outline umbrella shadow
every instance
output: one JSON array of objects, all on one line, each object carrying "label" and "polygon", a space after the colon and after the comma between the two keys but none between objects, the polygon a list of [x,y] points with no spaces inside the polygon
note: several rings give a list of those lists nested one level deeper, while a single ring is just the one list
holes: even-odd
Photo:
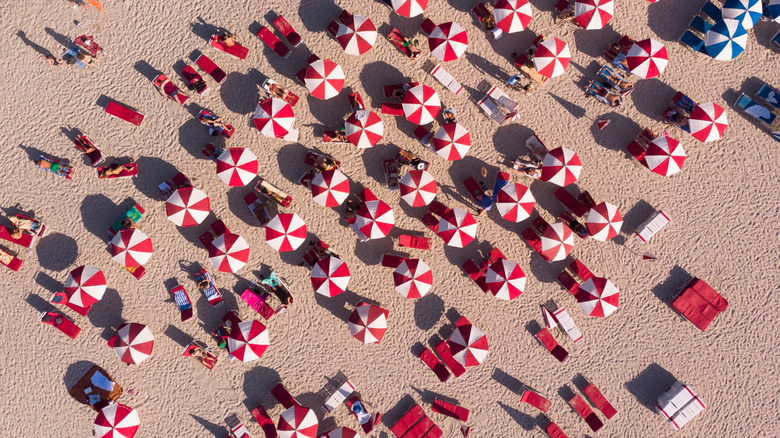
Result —
[{"label": "umbrella shadow", "polygon": [[111,288],[107,288],[101,300],[94,304],[87,316],[90,322],[94,327],[103,329],[101,336],[107,341],[113,336],[115,331],[123,322],[122,316],[123,302],[117,290]]},{"label": "umbrella shadow", "polygon": [[507,373],[500,368],[496,367],[493,372],[491,378],[509,390],[516,395],[521,396],[526,385],[521,381],[515,377]]},{"label": "umbrella shadow", "polygon": [[40,239],[35,248],[39,264],[43,268],[52,271],[61,271],[69,267],[76,261],[79,252],[78,243],[72,237],[59,233],[54,233]]},{"label": "umbrella shadow", "polygon": [[600,131],[596,123],[591,126],[591,133],[596,144],[608,149],[622,152],[626,158],[633,159],[624,146],[632,141],[641,130],[641,126],[633,120],[624,115],[614,111],[600,116],[600,118],[604,118],[609,120],[609,125]]},{"label": "umbrella shadow", "polygon": [[638,111],[648,117],[654,120],[659,120],[664,111],[669,104],[676,91],[672,87],[656,78],[641,80],[636,82],[634,90],[631,95],[631,102]]},{"label": "umbrella shadow", "polygon": [[63,382],[65,386],[68,390],[74,385],[94,366],[97,364],[89,361],[83,360],[68,365],[67,369],[63,377]]},{"label": "umbrella shadow", "polygon": [[344,292],[333,297],[327,297],[319,293],[315,293],[315,300],[319,306],[329,311],[332,315],[346,323],[348,320],[357,303],[362,302],[371,302],[366,298],[350,290]]},{"label": "umbrella shadow", "polygon": [[[674,298],[677,294],[693,277],[679,265],[675,265],[670,271],[666,280],[652,288],[651,291],[660,301],[666,304],[671,308],[671,304]],[[676,313],[676,310],[672,309]]]},{"label": "umbrella shadow", "polygon": [[245,74],[234,72],[229,73],[225,82],[220,86],[219,91],[220,97],[226,108],[230,111],[240,114],[252,114],[260,100],[260,85],[267,77],[255,69],[251,69]]},{"label": "umbrella shadow", "polygon": [[117,219],[120,216],[136,203],[129,197],[118,206],[106,196],[101,194],[94,194],[85,197],[80,206],[80,210],[82,218],[82,222],[86,230],[96,236],[101,241],[106,242],[108,238],[108,232],[109,228]]},{"label": "umbrella shadow", "polygon": [[195,22],[190,22],[190,28],[193,33],[197,36],[207,41],[210,39],[211,35],[223,33],[227,31],[227,29],[211,24],[205,21],[202,17],[198,16]]},{"label": "umbrella shadow", "polygon": [[384,87],[387,85],[407,83],[413,80],[407,78],[398,68],[384,61],[376,61],[364,65],[359,76],[359,81],[370,101],[369,106],[375,109],[381,108],[382,103],[391,100],[384,96]]},{"label": "umbrella shadow", "polygon": [[470,65],[471,65],[479,72],[495,79],[503,83],[509,75],[507,71],[494,63],[479,55],[466,51],[465,56]]},{"label": "umbrella shadow", "polygon": [[[163,72],[151,66],[147,61],[143,60],[139,60],[133,64],[133,68],[137,71],[149,81],[154,81],[160,74],[164,74]],[[168,79],[173,79],[172,77]]]},{"label": "umbrella shadow", "polygon": [[405,394],[398,403],[397,403],[383,414],[380,421],[389,429],[407,412],[417,403],[410,394]]},{"label": "umbrella shadow", "polygon": [[638,402],[650,411],[655,412],[655,408],[658,396],[662,393],[668,390],[677,379],[668,371],[656,363],[652,363],[635,377],[624,384],[626,390],[634,396]]},{"label": "umbrella shadow", "polygon": [[207,128],[200,123],[196,118],[188,120],[180,126],[178,134],[179,144],[194,157],[211,162],[212,161],[201,152],[203,148],[210,142],[219,148],[225,148],[224,136],[209,136]]},{"label": "umbrella shadow", "polygon": [[612,24],[609,23],[601,29],[586,30],[578,27],[573,33],[574,41],[574,46],[576,46],[576,52],[572,51],[573,56],[578,56],[577,51],[592,57],[601,57],[603,53],[607,48],[610,43],[616,42],[620,39],[621,35],[612,28]]},{"label": "umbrella shadow", "polygon": [[648,6],[648,26],[653,33],[663,40],[670,41],[676,41],[688,26],[692,18],[697,12],[700,7],[700,2],[657,2]]},{"label": "umbrella shadow", "polygon": [[246,397],[244,403],[248,410],[252,410],[257,406],[261,404],[267,409],[269,409],[276,404],[276,399],[271,396],[270,391],[277,383],[281,382],[281,378],[278,372],[272,368],[261,366],[256,366],[244,373],[243,392]]},{"label": "umbrella shadow", "polygon": [[647,201],[640,199],[624,214],[622,214],[623,220],[622,230],[634,230],[652,214],[656,211]]},{"label": "umbrella shadow", "polygon": [[177,327],[173,325],[169,324],[164,331],[164,334],[177,344],[184,348],[185,348],[192,342],[193,338],[188,334],[184,332]]},{"label": "umbrella shadow", "polygon": [[433,293],[428,293],[423,297],[416,299],[414,305],[414,320],[417,327],[423,331],[429,331],[439,321],[444,314],[445,303],[439,296]]},{"label": "umbrella shadow", "polygon": [[325,31],[327,24],[336,19],[343,9],[336,4],[334,0],[301,0],[298,7],[298,18],[306,29],[311,32],[320,32]]},{"label": "umbrella shadow", "polygon": [[162,194],[157,186],[165,180],[174,177],[179,171],[174,165],[160,158],[148,156],[141,156],[136,161],[139,167],[144,169],[144,172],[153,175],[158,175],[165,176],[165,178],[158,180],[151,178],[132,178],[136,188],[145,196],[151,199],[158,200],[162,199]]},{"label": "umbrella shadow", "polygon": [[[356,245],[354,253],[360,261],[369,266],[379,264],[381,255],[392,251],[394,247],[394,243],[390,236],[378,239],[371,239],[367,241],[360,242]],[[395,230],[396,226],[392,229]]]},{"label": "umbrella shadow", "polygon": [[[47,312],[58,311],[58,309],[51,303],[43,298],[39,295],[31,293],[24,299],[35,311],[40,313]],[[58,290],[54,289],[49,291],[54,293]]]},{"label": "umbrella shadow", "polygon": [[[384,187],[387,187],[387,182],[382,162],[388,159],[394,159],[397,155],[400,149],[394,145],[388,144],[381,147],[376,146],[365,150],[361,153],[361,159],[362,159],[365,171],[365,175],[379,183]],[[401,173],[401,169],[399,169],[399,180],[402,176]]]}]

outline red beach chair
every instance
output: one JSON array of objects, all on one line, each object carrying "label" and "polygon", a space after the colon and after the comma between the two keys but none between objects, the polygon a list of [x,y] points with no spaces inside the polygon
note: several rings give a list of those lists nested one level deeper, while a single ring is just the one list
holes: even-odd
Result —
[{"label": "red beach chair", "polygon": [[563,347],[561,347],[547,328],[544,328],[538,332],[535,337],[552,355],[562,363],[567,362],[569,354]]},{"label": "red beach chair", "polygon": [[525,390],[521,397],[521,402],[524,402],[538,409],[543,413],[547,413],[551,405],[551,402],[533,391],[529,390]]},{"label": "red beach chair", "polygon": [[290,24],[283,16],[279,15],[273,22],[274,27],[282,34],[293,47],[298,47],[302,42],[302,38],[294,29]]},{"label": "red beach chair", "polygon": [[583,391],[593,403],[602,413],[607,419],[611,419],[619,413],[604,396],[598,388],[593,383],[589,383],[584,389]]},{"label": "red beach chair", "polygon": [[427,250],[431,249],[432,242],[430,238],[419,236],[412,236],[403,234],[399,236],[399,246],[403,247]]},{"label": "red beach chair", "polygon": [[269,29],[264,26],[263,25],[257,33],[258,38],[262,40],[265,44],[280,56],[285,59],[289,57],[292,51],[276,37]]},{"label": "red beach chair", "polygon": [[673,308],[702,331],[706,329],[716,316],[728,307],[728,301],[702,280],[698,278],[693,278],[681,291],[671,304]]},{"label": "red beach chair", "polygon": [[181,313],[181,321],[183,322],[188,320],[193,317],[193,312],[192,303],[185,289],[182,285],[177,285],[177,286],[170,291],[170,292],[173,297],[175,302]]},{"label": "red beach chair", "polygon": [[484,273],[479,268],[473,260],[469,259],[461,266],[466,273],[480,288],[484,293],[488,293],[489,289],[486,283],[486,278]]},{"label": "red beach chair", "polygon": [[431,32],[435,29],[436,25],[436,24],[429,19],[426,18],[421,24],[420,27],[423,33],[427,36],[429,36]]},{"label": "red beach chair", "polygon": [[95,146],[87,136],[82,134],[76,137],[74,141],[75,146],[80,150],[84,152],[90,148],[94,148],[94,150],[85,154],[90,160],[90,165],[94,167],[104,161],[104,157],[102,156],[102,152]]},{"label": "red beach chair", "polygon": [[204,350],[208,358],[203,360],[199,360],[200,363],[209,370],[213,369],[216,364],[219,358],[208,350],[208,346],[202,343],[196,341],[192,341],[186,348],[182,355],[188,357],[193,357],[192,352],[193,348],[198,347]]},{"label": "red beach chair", "polygon": [[256,191],[270,198],[283,207],[289,207],[293,201],[292,197],[260,176],[258,182],[255,186],[255,191]]},{"label": "red beach chair", "polygon": [[272,219],[266,205],[263,203],[255,192],[251,192],[244,197],[244,201],[250,211],[255,218],[260,227],[265,227]]},{"label": "red beach chair", "polygon": [[647,163],[645,159],[646,150],[640,145],[640,143],[634,140],[626,146],[627,151],[641,164],[645,167],[648,167]]},{"label": "red beach chair", "polygon": [[465,367],[455,360],[452,355],[448,344],[444,340],[437,344],[434,349],[442,360],[448,367],[455,377],[459,377],[464,374],[466,370]]},{"label": "red beach chair", "polygon": [[26,233],[22,233],[21,237],[13,239],[8,228],[4,226],[0,226],[0,239],[6,240],[13,243],[20,245],[26,248],[30,248],[34,240],[34,236]]},{"label": "red beach chair", "polygon": [[137,177],[138,173],[137,163],[133,162],[128,164],[132,169],[124,169],[118,174],[109,175],[107,176],[102,173],[106,171],[111,168],[107,166],[97,167],[96,172],[98,179],[113,179],[122,178]]},{"label": "red beach chair", "polygon": [[567,290],[573,295],[577,293],[579,289],[579,284],[568,272],[564,271],[557,277],[558,282]]},{"label": "red beach chair", "polygon": [[116,102],[112,101],[107,104],[105,111],[108,114],[133,124],[137,126],[141,126],[144,120],[144,115],[138,112]]},{"label": "red beach chair", "polygon": [[154,85],[166,96],[176,102],[181,106],[185,104],[189,98],[188,96],[181,92],[180,88],[175,85],[171,80],[162,88],[162,83],[169,79],[163,74],[161,74],[153,81]]},{"label": "red beach chair", "polygon": [[589,211],[588,207],[579,201],[572,195],[563,187],[561,187],[554,192],[554,197],[569,210],[578,216],[583,216]]},{"label": "red beach chair", "polygon": [[274,421],[270,417],[265,409],[261,404],[252,409],[251,413],[263,430],[266,438],[277,438],[278,435]]},{"label": "red beach chair", "polygon": [[196,60],[196,64],[209,75],[219,84],[223,83],[227,76],[225,72],[219,67],[209,58],[205,54],[201,54]]},{"label": "red beach chair", "polygon": [[431,409],[435,412],[448,416],[455,418],[463,422],[468,421],[470,411],[467,409],[457,405],[443,401],[437,398],[433,402]]},{"label": "red beach chair", "polygon": [[75,339],[81,330],[77,325],[58,312],[43,312],[38,320],[43,323],[51,325],[55,327],[72,339]]},{"label": "red beach chair", "polygon": [[422,418],[426,416],[425,412],[419,404],[414,404],[391,428],[391,433],[397,438],[403,436]]},{"label": "red beach chair", "polygon": [[271,393],[284,408],[287,409],[294,406],[300,406],[296,399],[291,395],[284,385],[280,382],[271,389]]},{"label": "red beach chair", "polygon": [[426,347],[420,354],[419,359],[426,365],[434,372],[441,382],[445,382],[449,380],[451,376],[450,373],[444,364],[435,356],[431,350]]},{"label": "red beach chair", "polygon": [[390,254],[383,254],[380,258],[380,264],[385,267],[393,268],[397,268],[405,259],[404,257],[395,256]]},{"label": "red beach chair", "polygon": [[575,395],[568,403],[577,413],[586,422],[593,432],[598,431],[603,426],[603,422],[598,417],[592,410],[584,399],[579,395]]},{"label": "red beach chair", "polygon": [[[181,75],[189,85],[191,90],[195,89],[198,94],[203,95],[209,90],[204,81],[201,75],[197,73],[195,69],[190,65],[188,65],[181,71]],[[199,89],[194,86],[194,84],[199,82],[203,83],[202,88]]]},{"label": "red beach chair", "polygon": [[545,429],[545,431],[550,438],[570,438],[562,430],[558,425],[551,421]]},{"label": "red beach chair", "polygon": [[542,253],[541,242],[540,236],[535,232],[533,228],[529,227],[524,230],[521,234],[521,236],[529,245],[533,249],[544,259],[549,262],[549,258]]},{"label": "red beach chair", "polygon": [[570,269],[584,282],[588,280],[589,278],[593,277],[593,273],[578,259],[574,259],[574,261],[569,265],[569,269]]},{"label": "red beach chair", "polygon": [[357,419],[365,433],[368,434],[373,430],[375,426],[379,421],[381,417],[380,413],[369,414],[359,397],[357,395],[345,401],[346,405]]},{"label": "red beach chair", "polygon": [[383,103],[381,107],[381,113],[386,115],[397,116],[404,116],[404,111],[401,103]]},{"label": "red beach chair", "polygon": [[248,55],[249,49],[237,43],[231,46],[227,46],[224,42],[219,41],[219,35],[212,35],[210,39],[209,44],[219,50],[240,60],[245,60]]}]

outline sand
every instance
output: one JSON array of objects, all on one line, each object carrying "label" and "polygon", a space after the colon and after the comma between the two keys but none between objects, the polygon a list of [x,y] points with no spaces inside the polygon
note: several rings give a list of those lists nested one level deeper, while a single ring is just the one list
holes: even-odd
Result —
[{"label": "sand", "polygon": [[[412,63],[383,37],[362,57],[347,56],[324,29],[342,8],[371,17],[383,35],[394,27],[413,34],[423,18],[403,19],[379,1],[151,2],[104,2],[104,10],[70,8],[65,1],[34,0],[1,10],[7,42],[0,49],[4,63],[2,184],[0,202],[5,214],[33,210],[52,230],[25,259],[20,272],[1,270],[0,330],[4,335],[0,383],[4,434],[56,434],[63,437],[90,437],[95,413],[71,399],[66,390],[94,363],[106,368],[128,390],[120,401],[138,410],[143,424],[137,436],[227,436],[224,418],[236,412],[256,437],[263,434],[248,411],[261,402],[275,420],[283,410],[268,392],[280,380],[303,404],[317,409],[321,433],[339,425],[360,429],[344,406],[326,417],[319,411],[325,387],[340,370],[355,383],[365,403],[385,416],[373,436],[390,436],[388,427],[415,401],[422,404],[448,436],[457,436],[458,421],[430,412],[433,397],[444,397],[472,410],[473,437],[541,436],[539,411],[518,401],[521,385],[528,385],[553,402],[548,416],[573,437],[591,433],[565,402],[585,378],[596,383],[621,414],[604,426],[599,436],[778,436],[776,308],[780,305],[777,228],[780,152],[772,138],[731,106],[740,92],[755,93],[762,81],[780,87],[777,58],[768,41],[779,25],[762,21],[751,33],[746,52],[733,62],[718,62],[693,53],[676,41],[701,2],[628,0],[617,3],[614,18],[605,30],[587,31],[553,26],[553,0],[532,0],[535,15],[529,30],[492,42],[468,13],[475,1],[431,1],[427,16],[437,23],[453,19],[469,31],[470,46],[464,58],[444,66],[467,90],[454,97],[421,68],[434,59],[427,50]],[[401,205],[398,193],[386,190],[380,162],[404,147],[426,157],[441,188],[439,200],[452,207],[470,206],[460,181],[486,167],[490,178],[524,150],[521,142],[534,132],[550,147],[563,146],[576,150],[585,165],[578,186],[619,207],[625,217],[624,234],[610,243],[577,240],[573,254],[599,275],[610,278],[621,290],[620,308],[607,319],[587,317],[555,280],[565,262],[546,263],[516,235],[530,223],[511,224],[492,211],[479,219],[478,241],[462,249],[446,247],[419,220],[425,210]],[[362,93],[367,105],[378,112],[384,85],[411,79],[433,86],[471,132],[474,146],[466,159],[448,164],[420,146],[411,134],[415,126],[400,118],[384,117],[386,136],[373,150],[319,142],[322,130],[336,128],[349,111],[346,92],[328,102],[312,99],[294,77],[311,52],[343,66],[349,87]],[[203,107],[214,111],[238,128],[226,145],[251,148],[261,159],[260,174],[294,196],[293,210],[306,221],[310,233],[331,244],[347,263],[353,275],[348,292],[330,299],[313,294],[306,268],[299,266],[304,249],[280,254],[268,246],[241,199],[251,189],[226,187],[199,151],[211,138],[193,116]],[[405,300],[393,290],[391,270],[378,265],[380,255],[398,249],[390,238],[360,243],[340,217],[344,210],[320,208],[296,180],[304,170],[303,155],[314,147],[339,158],[355,192],[366,186],[396,209],[393,238],[406,231],[435,238],[433,251],[410,250],[434,269],[434,290],[421,300]],[[212,268],[197,237],[207,227],[178,228],[168,221],[156,185],[181,170],[211,197],[213,214],[250,242],[251,262],[236,275],[216,274],[226,300],[220,309],[211,308],[189,277],[195,263]],[[180,353],[192,338],[213,343],[208,336],[226,310],[237,309],[244,319],[257,315],[237,297],[251,279],[275,269],[288,280],[296,298],[291,310],[267,322],[272,344],[260,361],[243,364],[221,352],[219,365],[211,372]],[[683,171],[669,179],[649,172],[630,158],[623,147],[645,126],[661,133],[665,128],[657,119],[677,89],[700,102],[713,101],[727,108],[730,125],[723,140],[703,144],[676,128],[667,129],[689,152]],[[519,120],[498,128],[475,104],[479,82],[499,83],[515,73],[509,54],[526,49],[536,34],[555,35],[571,44],[574,59],[568,71],[528,96],[510,93],[520,103]],[[665,43],[672,61],[661,77],[640,81],[624,110],[612,111],[579,90],[597,71],[602,49],[625,33],[637,39],[652,37]],[[483,364],[443,385],[416,357],[422,346],[450,333],[459,316],[465,316],[486,333],[492,350]],[[110,290],[85,318],[57,305],[83,329],[75,341],[36,320],[72,269],[88,263],[105,271]],[[152,238],[156,250],[140,283],[110,258],[105,238],[107,226],[136,201],[148,211],[139,228]],[[482,294],[458,266],[495,245],[528,274],[527,292],[510,303]],[[303,97],[295,109],[299,143],[263,137],[252,127],[251,116],[261,96],[256,86],[269,76]],[[161,72],[183,85],[177,72],[202,50],[228,73],[227,81],[204,96],[194,96],[184,109],[160,96],[150,81]],[[703,334],[667,306],[678,289],[696,275],[727,297],[731,305]],[[586,338],[576,345],[557,330],[555,336],[572,358],[560,365],[529,333],[541,322],[540,304],[550,299],[567,308]],[[97,180],[71,142],[71,128],[83,131],[110,157],[135,158],[142,172],[136,180]],[[679,433],[652,409],[656,399],[676,378],[689,384],[709,406]],[[125,366],[105,343],[122,320],[148,324],[157,338],[153,357],[138,366]],[[360,299],[378,303],[390,311],[388,332],[380,345],[364,345],[350,337],[345,320]],[[98,68],[48,67],[39,56],[50,51],[58,55],[68,40],[86,32],[105,48]],[[269,26],[276,13],[285,15],[305,41],[288,59],[282,60],[253,35],[261,24]],[[514,180],[531,186],[538,214],[550,221],[563,210],[552,194],[556,186],[513,175]],[[207,46],[208,35],[225,27],[250,49],[248,60],[239,62]],[[674,220],[646,245],[637,244],[631,231],[656,209],[667,210]],[[29,161],[42,153],[69,160],[78,168],[72,182],[40,170]],[[104,114],[103,108],[110,99],[125,103],[147,115],[140,129]],[[167,291],[180,282],[196,302],[196,317],[183,324]],[[604,115],[612,121],[603,132],[594,128],[594,121]],[[637,254],[649,251],[659,259],[643,263]]]}]

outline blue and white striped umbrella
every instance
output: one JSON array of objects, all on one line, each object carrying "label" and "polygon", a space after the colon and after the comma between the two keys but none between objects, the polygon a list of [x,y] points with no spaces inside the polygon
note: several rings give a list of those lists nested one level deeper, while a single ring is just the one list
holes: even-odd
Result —
[{"label": "blue and white striped umbrella", "polygon": [[768,4],[765,6],[768,11],[769,15],[774,22],[780,23],[780,0],[769,0]]},{"label": "blue and white striped umbrella", "polygon": [[738,20],[730,19],[724,19],[717,22],[706,34],[705,46],[709,54],[716,60],[731,60],[744,51],[747,40],[747,32]]},{"label": "blue and white striped umbrella", "polygon": [[763,13],[763,6],[761,0],[726,0],[726,1],[722,9],[722,18],[738,20],[746,30],[752,29],[759,20]]}]

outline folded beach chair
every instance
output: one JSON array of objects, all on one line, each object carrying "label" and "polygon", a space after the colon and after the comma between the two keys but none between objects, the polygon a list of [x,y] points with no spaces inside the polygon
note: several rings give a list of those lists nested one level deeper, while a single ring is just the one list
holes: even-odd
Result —
[{"label": "folded beach chair", "polygon": [[211,60],[208,56],[204,54],[200,54],[196,60],[196,64],[205,72],[213,78],[218,84],[222,84],[227,77],[226,73]]},{"label": "folded beach chair", "polygon": [[598,417],[591,409],[586,401],[581,396],[577,394],[568,402],[575,411],[587,424],[593,432],[597,431],[603,426],[603,422]]},{"label": "folded beach chair", "polygon": [[473,260],[469,259],[461,266],[466,273],[478,286],[484,293],[488,293],[489,289],[486,282],[486,278],[484,273],[477,265]]},{"label": "folded beach chair", "polygon": [[270,417],[265,409],[262,405],[258,405],[253,409],[252,408],[251,413],[263,430],[266,438],[278,438],[278,435],[274,421]]},{"label": "folded beach chair", "polygon": [[547,328],[543,328],[535,335],[534,335],[537,340],[558,360],[562,363],[568,360],[569,353],[562,347],[561,347]]},{"label": "folded beach chair", "polygon": [[168,79],[163,73],[153,80],[153,84],[165,95],[169,98],[176,102],[181,106],[185,104],[189,98],[186,94],[182,93],[179,87],[178,87],[170,80],[163,88],[162,83]]},{"label": "folded beach chair", "polygon": [[107,105],[105,111],[108,114],[138,126],[141,126],[144,120],[144,115],[140,113],[114,101],[110,101]]},{"label": "folded beach chair", "polygon": [[138,204],[134,204],[133,206],[113,223],[109,229],[108,234],[108,240],[111,240],[122,228],[123,230],[122,222],[125,218],[129,218],[135,223],[141,220],[144,214],[145,214],[145,210]]},{"label": "folded beach chair", "polygon": [[65,334],[72,339],[75,339],[81,330],[76,324],[58,312],[43,312],[40,317],[39,321],[53,326]]},{"label": "folded beach chair", "polygon": [[451,375],[446,367],[434,354],[431,350],[425,347],[419,356],[420,361],[430,368],[436,375],[441,382],[445,382],[450,379]]},{"label": "folded beach chair", "polygon": [[584,389],[583,391],[591,401],[602,413],[607,419],[611,419],[618,414],[617,410],[613,407],[600,391],[593,383],[589,383]]},{"label": "folded beach chair", "polygon": [[403,436],[419,421],[426,416],[424,409],[420,405],[415,403],[408,411],[401,416],[390,429],[392,434],[397,438],[401,438]]},{"label": "folded beach chair", "polygon": [[671,218],[665,211],[659,210],[652,215],[644,222],[638,226],[635,232],[635,236],[638,241],[642,243],[647,243],[648,240],[663,227],[670,222]]},{"label": "folded beach chair", "polygon": [[573,213],[578,216],[583,216],[589,211],[588,207],[579,201],[564,187],[559,187],[554,193],[554,197],[565,207]]},{"label": "folded beach chair", "polygon": [[286,409],[295,406],[300,406],[296,399],[291,395],[284,385],[280,382],[275,385],[271,390],[271,393],[282,406]]},{"label": "folded beach chair", "polygon": [[274,35],[273,32],[264,26],[263,25],[257,33],[258,38],[260,39],[270,48],[278,55],[285,59],[289,57],[292,51]]},{"label": "folded beach chair", "polygon": [[193,315],[193,310],[192,303],[185,289],[182,285],[176,285],[170,292],[173,297],[176,304],[181,313],[181,321],[183,322],[189,320]]},{"label": "folded beach chair", "polygon": [[106,179],[129,178],[138,176],[138,170],[137,163],[132,162],[127,164],[132,168],[130,169],[123,169],[119,174],[115,174],[107,176],[103,175],[103,171],[104,172],[111,168],[107,166],[97,167],[96,170],[96,175],[98,179]]},{"label": "folded beach chair", "polygon": [[282,34],[293,47],[298,47],[302,43],[302,39],[300,35],[296,32],[290,24],[283,16],[279,15],[273,22],[274,27]]},{"label": "folded beach chair", "polygon": [[355,387],[353,383],[348,379],[341,385],[337,388],[321,407],[326,414],[331,412],[336,409],[339,405],[345,401],[347,397],[355,391]]},{"label": "folded beach chair", "polygon": [[780,110],[780,92],[766,84],[762,84],[760,88],[757,93],[757,97],[769,104],[776,110]]},{"label": "folded beach chair", "polygon": [[[499,39],[503,34],[502,30],[496,27],[492,12],[487,8],[486,3],[481,2],[476,5],[471,11],[475,17],[482,27],[484,29],[492,34],[494,39],[495,40]],[[485,24],[490,20],[493,21],[492,28]]]},{"label": "folded beach chair", "polygon": [[104,158],[101,151],[95,147],[91,140],[85,135],[81,134],[82,135],[78,135],[74,141],[75,146],[84,153],[89,148],[94,148],[94,150],[85,154],[90,161],[90,165],[94,167],[95,166],[103,162]]},{"label": "folded beach chair", "polygon": [[714,318],[728,307],[728,301],[701,279],[695,277],[681,290],[671,303],[672,307],[679,312],[684,318],[688,320],[701,330],[705,331]]},{"label": "folded beach chair", "polygon": [[218,289],[213,279],[206,269],[201,269],[201,271],[194,274],[194,279],[196,283],[200,283],[203,279],[208,280],[209,284],[209,287],[203,291],[204,294],[208,301],[211,306],[217,307],[222,304],[222,294]]},{"label": "folded beach chair", "polygon": [[558,322],[560,328],[564,330],[573,341],[575,343],[580,342],[583,338],[583,336],[578,328],[575,324],[573,320],[564,307],[561,307],[552,314]]},{"label": "folded beach chair", "polygon": [[240,60],[245,60],[248,54],[249,49],[237,43],[231,46],[228,46],[219,40],[219,35],[212,35],[209,42],[211,46]]},{"label": "folded beach chair", "polygon": [[521,402],[525,402],[541,411],[541,412],[546,413],[548,412],[551,405],[551,402],[535,392],[531,390],[525,390],[521,397]]},{"label": "folded beach chair", "polygon": [[15,238],[12,237],[9,229],[4,226],[0,226],[0,239],[2,239],[22,246],[26,248],[30,248],[34,241],[34,235],[23,232],[20,238]]},{"label": "folded beach chair", "polygon": [[231,432],[231,438],[251,438],[253,437],[249,432],[245,425],[238,419],[237,415],[233,414],[225,419]]},{"label": "folded beach chair", "polygon": [[272,219],[270,214],[264,203],[259,198],[255,192],[251,192],[244,197],[244,201],[250,211],[257,221],[258,226],[265,227]]},{"label": "folded beach chair", "polygon": [[429,19],[426,18],[420,25],[420,28],[425,35],[429,36],[432,31],[436,28],[436,24]]},{"label": "folded beach chair", "polygon": [[464,90],[460,83],[453,78],[445,69],[438,65],[435,65],[431,71],[430,69],[430,74],[442,85],[455,95],[457,95]]},{"label": "folded beach chair", "polygon": [[663,393],[658,397],[655,409],[665,417],[675,430],[679,430],[706,407],[705,403],[686,385],[680,381],[676,381],[672,386],[669,391]]},{"label": "folded beach chair", "polygon": [[396,268],[406,259],[403,257],[396,256],[389,254],[382,254],[380,257],[380,263],[383,267]]},{"label": "folded beach chair", "polygon": [[570,438],[562,430],[558,425],[553,422],[550,422],[545,429],[546,434],[551,438]]},{"label": "folded beach chair", "polygon": [[445,363],[452,373],[456,378],[462,376],[466,371],[465,367],[455,360],[453,357],[449,346],[445,340],[441,340],[438,344],[434,346],[434,349],[441,359]]},{"label": "folded beach chair", "polygon": [[370,433],[378,423],[381,417],[381,414],[377,412],[373,414],[369,414],[359,396],[357,395],[345,401],[346,405],[357,419],[363,430],[366,434]]},{"label": "folded beach chair", "polygon": [[734,104],[743,111],[768,127],[772,127],[777,117],[773,112],[748,96],[742,93]]},{"label": "folded beach chair", "polygon": [[431,407],[432,411],[457,419],[464,422],[468,421],[470,411],[465,408],[442,400],[436,397],[433,402]]},{"label": "folded beach chair", "polygon": [[192,341],[185,349],[182,355],[186,357],[192,357],[192,351],[195,347],[199,347],[205,351],[208,358],[201,361],[199,361],[203,366],[210,370],[214,368],[214,367],[218,361],[218,357],[209,351],[209,347],[204,343],[196,341]]},{"label": "folded beach chair", "polygon": [[[191,65],[187,65],[180,73],[187,83],[190,90],[195,90],[194,84],[197,82],[203,82],[205,85],[205,82],[202,77]],[[206,94],[209,90],[208,86],[204,86],[197,92],[200,96]]]},{"label": "folded beach chair", "polygon": [[260,193],[273,200],[283,207],[289,207],[293,201],[292,197],[280,189],[263,178],[259,176],[259,180],[255,187],[255,191]]},{"label": "folded beach chair", "polygon": [[403,234],[399,236],[398,242],[399,246],[407,248],[413,248],[417,249],[430,250],[432,245],[432,240],[429,238],[421,236],[414,236]]}]

